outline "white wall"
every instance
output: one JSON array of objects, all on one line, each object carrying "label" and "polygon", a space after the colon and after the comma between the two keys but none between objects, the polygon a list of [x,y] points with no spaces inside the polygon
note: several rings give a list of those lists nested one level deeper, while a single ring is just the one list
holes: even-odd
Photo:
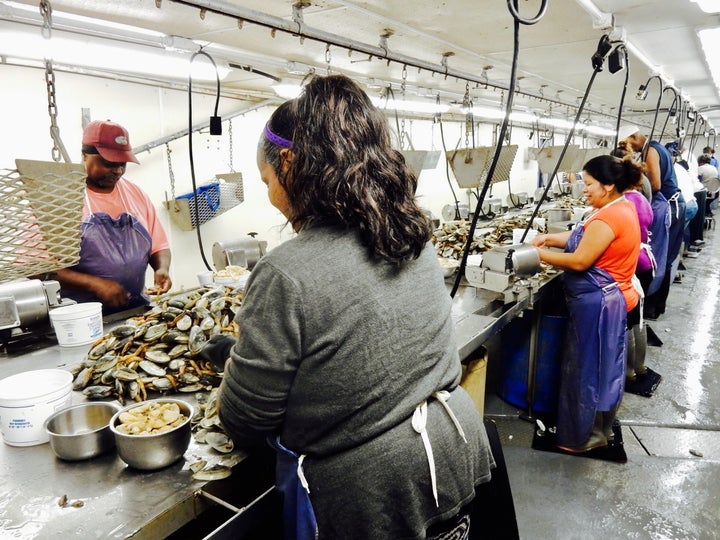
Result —
[{"label": "white wall", "polygon": [[[112,119],[128,128],[132,146],[138,147],[186,129],[188,124],[188,100],[186,91],[155,88],[151,86],[69,73],[55,72],[58,125],[65,146],[73,162],[81,162],[82,108],[90,109],[90,119]],[[233,145],[232,156],[234,170],[243,174],[246,201],[200,227],[206,260],[211,264],[213,242],[234,239],[253,231],[272,248],[291,236],[292,232],[279,212],[267,202],[266,187],[260,180],[256,165],[257,138],[273,109],[266,108],[232,118]],[[0,168],[15,169],[15,158],[52,161],[50,135],[44,70],[0,65],[0,76],[5,83],[0,90],[0,149]],[[175,288],[197,286],[196,274],[205,269],[198,245],[196,231],[183,231],[172,224],[163,201],[171,198],[171,187],[165,145],[137,155],[141,165],[129,163],[125,176],[141,186],[153,200],[170,239],[173,258],[171,273]],[[199,185],[211,180],[215,174],[230,172],[230,151],[228,121],[223,121],[223,136],[215,137],[205,132],[192,134],[196,181]],[[454,203],[446,176],[444,158],[442,154],[436,168],[422,171],[419,178],[419,203],[440,219],[443,206]],[[532,197],[537,181],[537,162],[525,160],[529,132],[516,128],[511,143],[521,145],[511,172],[512,192],[527,191]],[[169,143],[177,196],[192,190],[187,136]],[[404,127],[416,150],[442,150],[440,128],[429,120],[407,120]],[[213,112],[215,97],[196,94],[193,98],[193,124],[206,121]],[[448,150],[453,150],[459,142],[464,149],[465,123],[444,121],[443,127]],[[483,146],[493,145],[492,125],[481,125],[476,131],[476,145]],[[250,104],[221,98],[219,111],[222,117],[245,108]],[[491,193],[505,201],[508,191],[506,181],[493,186]],[[453,188],[460,202],[468,202],[468,193],[458,187],[450,171]]]}]

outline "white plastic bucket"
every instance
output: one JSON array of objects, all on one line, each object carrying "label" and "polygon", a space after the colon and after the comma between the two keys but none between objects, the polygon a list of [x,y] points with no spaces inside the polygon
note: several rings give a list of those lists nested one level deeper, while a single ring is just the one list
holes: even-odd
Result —
[{"label": "white plastic bucket", "polygon": [[49,311],[49,316],[60,346],[78,346],[91,344],[103,335],[102,304],[98,302],[87,302],[56,308]]},{"label": "white plastic bucket", "polygon": [[30,446],[48,442],[48,435],[44,427],[45,420],[56,411],[69,406],[72,398],[71,394],[73,377],[70,372],[60,369],[43,369],[29,371],[10,376],[0,380],[0,432],[5,443],[12,446]]}]

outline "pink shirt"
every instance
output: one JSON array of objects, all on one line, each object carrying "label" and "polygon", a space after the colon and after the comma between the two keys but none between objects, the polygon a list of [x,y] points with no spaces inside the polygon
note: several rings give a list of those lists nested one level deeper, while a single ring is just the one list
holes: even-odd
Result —
[{"label": "pink shirt", "polygon": [[[100,212],[106,213],[116,220],[123,213],[128,213],[137,218],[150,234],[152,240],[151,255],[163,249],[169,249],[169,244],[166,233],[156,214],[155,207],[147,195],[141,188],[122,177],[112,192],[108,193],[100,193],[86,188],[85,192],[87,197],[83,209],[83,221],[92,213]],[[88,200],[90,205],[88,209]]]}]

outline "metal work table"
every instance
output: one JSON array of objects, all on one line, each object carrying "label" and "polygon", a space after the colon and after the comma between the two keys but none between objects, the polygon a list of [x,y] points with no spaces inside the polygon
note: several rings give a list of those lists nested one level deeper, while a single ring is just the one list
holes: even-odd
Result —
[{"label": "metal work table", "polygon": [[[65,462],[56,458],[48,444],[28,447],[15,447],[0,443],[0,538],[10,534],[15,538],[50,538],[59,537],[156,539],[165,537],[195,518],[217,501],[200,495],[205,483],[192,480],[189,465],[201,458],[211,464],[219,461],[228,466],[240,464],[246,456],[238,451],[223,457],[193,440],[184,458],[167,468],[151,472],[136,471],[126,466],[114,451],[90,460],[78,462]],[[488,339],[543,295],[544,284],[532,298],[526,297],[513,304],[504,304],[495,293],[461,285],[453,302],[452,315],[456,326],[461,360],[465,360]],[[59,367],[71,369],[85,357],[88,347],[59,347],[52,336],[38,336],[36,342],[19,350],[0,351],[0,379],[27,370]],[[82,507],[60,507],[57,502],[63,494],[71,501],[79,500],[84,503]],[[85,397],[80,392],[73,392],[73,403],[84,401]],[[194,395],[181,396],[194,404]],[[233,481],[243,482],[234,474]],[[110,327],[106,320],[105,331]]]}]

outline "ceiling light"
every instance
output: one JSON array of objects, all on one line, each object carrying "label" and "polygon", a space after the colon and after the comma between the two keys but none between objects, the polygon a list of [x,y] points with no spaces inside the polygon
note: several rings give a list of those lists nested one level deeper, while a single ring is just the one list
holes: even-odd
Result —
[{"label": "ceiling light", "polygon": [[435,114],[440,113],[444,113],[449,110],[449,106],[438,103],[414,100],[399,100],[389,99],[387,100],[383,97],[376,96],[371,96],[371,100],[376,107],[383,109],[396,110],[400,110],[409,112]]},{"label": "ceiling light", "polygon": [[[52,9],[53,22],[58,23],[64,20],[81,23],[81,26],[85,28],[94,26],[116,30],[124,32],[139,34],[152,37],[164,37],[163,33],[157,31],[110,21],[82,16]],[[0,5],[5,5],[11,9],[31,14],[40,20],[40,12],[37,5],[28,5],[13,1],[2,1]]]},{"label": "ceiling light", "polygon": [[[121,47],[106,44],[99,40],[91,40],[86,37],[78,38],[66,33],[54,32],[51,39],[45,39],[37,32],[30,33],[4,30],[4,38],[0,44],[0,54],[25,59],[34,60],[51,59],[56,64],[115,72],[152,75],[165,78],[180,79],[188,77],[190,68],[189,56],[172,54],[164,50],[138,46],[134,47],[126,44]],[[211,64],[202,62],[192,64],[192,77],[203,80],[216,80],[215,68]],[[217,62],[220,79],[226,77],[230,71],[229,66]]]},{"label": "ceiling light", "polygon": [[706,62],[712,74],[715,85],[720,93],[720,28],[710,28],[698,31],[698,35],[702,45],[705,54]]},{"label": "ceiling light", "polygon": [[690,0],[691,2],[696,3],[701,10],[707,13],[716,13],[720,12],[720,1],[716,0]]}]

